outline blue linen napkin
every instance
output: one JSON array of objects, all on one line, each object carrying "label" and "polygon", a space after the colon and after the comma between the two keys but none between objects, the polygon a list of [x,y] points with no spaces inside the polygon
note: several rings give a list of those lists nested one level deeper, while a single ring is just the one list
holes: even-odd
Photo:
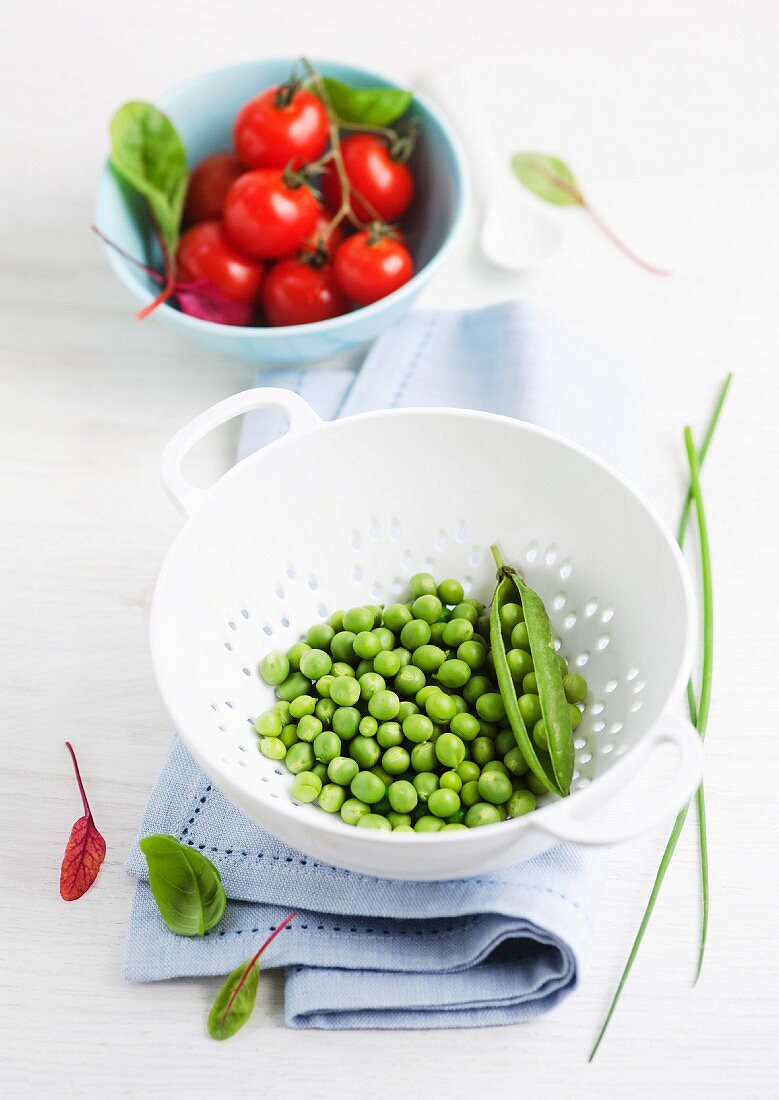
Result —
[{"label": "blue linen napkin", "polygon": [[[145,811],[139,836],[163,831],[197,847],[218,865],[230,903],[220,926],[199,939],[174,936],[164,926],[149,891],[143,854],[135,847],[127,870],[138,879],[128,935],[124,970],[127,980],[148,981],[184,976],[225,974],[248,957],[291,908],[299,914],[266,952],[265,967],[285,967],[285,1015],[288,1026],[338,1029],[469,1027],[521,1022],[548,1011],[577,986],[584,961],[605,861],[604,851],[560,845],[531,861],[481,876],[441,883],[383,880],[330,867],[291,849],[251,822],[214,787],[177,738]],[[294,388],[325,418],[378,408],[439,405],[476,408],[518,416],[576,439],[637,480],[641,479],[643,422],[640,392],[633,368],[586,342],[527,302],[513,301],[473,311],[415,312],[376,342],[357,376],[348,370],[264,371],[257,383]],[[284,421],[271,413],[245,416],[238,450],[241,458],[281,433]]]}]

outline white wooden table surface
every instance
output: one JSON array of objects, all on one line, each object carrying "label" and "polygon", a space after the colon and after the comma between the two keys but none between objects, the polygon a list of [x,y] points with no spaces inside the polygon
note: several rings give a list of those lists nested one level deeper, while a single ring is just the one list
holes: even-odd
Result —
[{"label": "white wooden table surface", "polygon": [[[77,0],[63,5],[34,0],[6,7],[2,85],[3,286],[0,295],[0,517],[3,873],[0,894],[0,1081],[9,1097],[256,1096],[463,1096],[493,1091],[526,1097],[766,1097],[777,1093],[777,888],[776,571],[779,384],[777,303],[777,6],[770,0],[594,0],[445,2],[244,4],[230,0],[206,8],[176,0]],[[88,227],[108,116],[126,98],[151,98],[196,72],[244,57],[304,52],[366,62],[405,82],[430,61],[449,59],[471,63],[494,107],[494,135],[505,153],[520,146],[560,153],[573,162],[592,197],[635,247],[676,273],[665,281],[633,269],[573,210],[559,212],[570,233],[569,253],[555,268],[529,278],[508,280],[476,260],[468,240],[425,300],[461,306],[525,293],[643,368],[651,426],[651,496],[674,523],[682,492],[682,425],[701,427],[724,372],[735,370],[735,386],[705,473],[717,593],[717,668],[707,770],[712,856],[712,924],[705,974],[691,991],[698,910],[694,832],[684,837],[623,1003],[596,1063],[585,1057],[618,976],[665,839],[662,831],[615,852],[587,973],[580,991],[551,1016],[529,1025],[478,1031],[345,1034],[289,1031],[283,1026],[281,980],[265,976],[258,1015],[229,1046],[207,1040],[203,1020],[218,983],[208,980],[130,987],[119,976],[132,885],[122,869],[144,802],[168,747],[169,724],[154,686],[146,639],[149,601],[158,567],[180,523],[160,490],[156,465],[162,444],[189,416],[250,383],[252,370],[183,342],[154,321],[133,322],[133,303],[113,278]],[[96,888],[76,905],[61,903],[56,886],[63,844],[80,806],[62,741],[75,741],[109,855]],[[227,433],[198,456],[197,471],[205,482],[227,466],[236,440]]]}]

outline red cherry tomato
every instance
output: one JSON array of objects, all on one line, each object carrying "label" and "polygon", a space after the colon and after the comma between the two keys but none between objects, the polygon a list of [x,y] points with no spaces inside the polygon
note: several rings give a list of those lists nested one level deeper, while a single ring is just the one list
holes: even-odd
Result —
[{"label": "red cherry tomato", "polygon": [[327,112],[320,99],[307,90],[280,84],[267,89],[241,107],[235,119],[233,137],[236,152],[243,163],[250,168],[283,168],[287,166],[298,167],[315,160],[323,153],[328,139],[329,125]]},{"label": "red cherry tomato", "polygon": [[310,235],[314,228],[319,210],[319,205],[308,187],[302,184],[294,185],[287,181],[285,172],[279,169],[259,169],[245,174],[233,183],[225,200],[224,221],[227,231],[235,244],[251,255],[261,259],[276,259],[293,253]]},{"label": "red cherry tomato", "polygon": [[264,283],[262,295],[262,303],[268,322],[273,326],[306,324],[325,320],[347,312],[350,305],[335,283],[331,264],[318,267],[296,258],[286,258],[273,265]]},{"label": "red cherry tomato", "polygon": [[205,158],[194,168],[189,180],[184,212],[184,222],[189,225],[212,219],[221,219],[225,197],[232,183],[246,171],[236,154],[225,152],[219,152]]},{"label": "red cherry tomato", "polygon": [[[357,193],[366,200],[367,207],[361,203],[356,195],[351,198],[355,214],[362,221],[373,221],[377,216],[384,222],[396,222],[408,208],[414,196],[415,186],[413,175],[406,164],[393,160],[384,140],[372,134],[357,134],[342,140],[341,147],[347,177]],[[341,202],[341,184],[332,160],[325,167],[323,178],[323,192],[326,205],[332,210],[337,210]]]},{"label": "red cherry tomato", "polygon": [[194,282],[199,279],[207,279],[227,298],[237,302],[252,303],[257,301],[264,274],[264,265],[236,247],[227,234],[221,221],[212,220],[198,223],[186,231],[181,238],[177,254],[177,279],[183,283]]},{"label": "red cherry tomato", "polygon": [[346,239],[336,251],[333,263],[336,283],[347,298],[360,305],[366,305],[383,298],[410,280],[413,274],[413,261],[405,245],[386,234],[375,240],[369,232],[361,231]]},{"label": "red cherry tomato", "polygon": [[331,257],[345,237],[344,222],[339,223],[329,234],[325,241],[324,235],[332,219],[328,211],[321,207],[318,211],[317,218],[314,228],[305,243],[305,247],[314,249],[322,245]]}]

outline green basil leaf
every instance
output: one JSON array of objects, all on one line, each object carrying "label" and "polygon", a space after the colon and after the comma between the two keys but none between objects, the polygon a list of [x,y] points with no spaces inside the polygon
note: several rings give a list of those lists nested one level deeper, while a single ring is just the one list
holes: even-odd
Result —
[{"label": "green basil leaf", "polygon": [[171,258],[175,256],[188,178],[185,149],[177,131],[168,117],[151,104],[136,101],[124,104],[115,114],[110,124],[111,146],[111,162],[116,172],[147,199],[158,228]]},{"label": "green basil leaf", "polygon": [[332,108],[341,122],[380,127],[389,125],[398,118],[408,109],[413,97],[413,92],[392,88],[353,88],[331,77],[324,77],[323,82]]},{"label": "green basil leaf", "polygon": [[[232,971],[225,981],[213,1005],[208,1018],[208,1032],[213,1039],[223,1040],[231,1037],[246,1023],[253,1010],[255,1004],[259,979],[259,962],[253,960],[242,964]],[[247,966],[252,966],[247,975]]]},{"label": "green basil leaf", "polygon": [[196,850],[167,835],[159,834],[144,838],[138,843],[148,863],[150,889],[164,921],[171,931],[184,936],[199,936],[219,923],[225,911],[226,897],[219,872],[212,862]]},{"label": "green basil leaf", "polygon": [[559,158],[541,154],[523,152],[515,155],[511,162],[513,171],[521,182],[536,195],[548,202],[558,205],[583,205],[583,197],[573,174],[569,167]]}]

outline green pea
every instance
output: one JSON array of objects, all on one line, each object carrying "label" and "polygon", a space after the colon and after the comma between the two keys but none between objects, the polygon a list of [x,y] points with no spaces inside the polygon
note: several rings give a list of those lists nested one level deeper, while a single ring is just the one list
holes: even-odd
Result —
[{"label": "green pea", "polygon": [[559,652],[556,656],[556,660],[562,677],[564,678],[568,673],[568,666],[567,662],[563,656]]},{"label": "green pea", "polygon": [[516,776],[523,776],[528,772],[529,767],[519,747],[515,745],[511,750],[504,755],[504,764],[511,773]]},{"label": "green pea", "polygon": [[455,768],[464,761],[465,751],[463,742],[454,734],[450,732],[441,734],[435,743],[435,750],[438,761],[446,768]]},{"label": "green pea", "polygon": [[377,742],[383,749],[387,749],[401,745],[403,742],[403,733],[399,722],[395,721],[382,722],[378,728],[377,737]]},{"label": "green pea", "polygon": [[290,703],[285,700],[276,700],[272,709],[282,716],[282,718],[285,724],[289,721]]},{"label": "green pea", "polygon": [[463,619],[469,621],[474,627],[478,619],[478,610],[474,604],[469,601],[461,601],[453,608],[452,619]]},{"label": "green pea", "polygon": [[401,746],[397,745],[387,749],[384,753],[382,759],[382,766],[389,775],[393,776],[397,776],[406,772],[410,765],[410,756],[407,750]]},{"label": "green pea", "polygon": [[457,658],[451,658],[443,661],[437,672],[437,679],[446,687],[455,689],[463,687],[471,677],[471,669],[467,663]]},{"label": "green pea", "polygon": [[255,721],[254,728],[259,735],[267,737],[277,738],[281,732],[284,724],[282,715],[274,709],[265,712],[259,715]]},{"label": "green pea", "polygon": [[306,635],[306,643],[314,649],[327,651],[334,636],[335,632],[334,628],[331,624],[325,623],[319,623],[310,627]]},{"label": "green pea", "polygon": [[407,604],[397,603],[388,606],[384,610],[383,617],[384,625],[395,633],[399,633],[402,629],[404,625],[412,620],[413,616]]},{"label": "green pea", "polygon": [[343,626],[343,620],[344,610],[338,609],[331,614],[328,621],[330,626],[331,626],[335,632],[342,630]]},{"label": "green pea", "polygon": [[402,700],[399,707],[397,719],[399,723],[403,723],[407,717],[413,714],[419,713],[419,707],[413,702],[409,700]]},{"label": "green pea", "polygon": [[327,764],[334,759],[338,757],[341,751],[341,742],[339,737],[334,733],[330,731],[322,731],[314,740],[313,744],[315,757],[319,761]]},{"label": "green pea", "polygon": [[464,823],[458,822],[449,822],[444,825],[442,831],[465,830],[468,828]]},{"label": "green pea", "polygon": [[345,787],[349,786],[359,771],[359,765],[357,761],[351,758],[342,756],[337,756],[328,763],[327,770],[328,778],[334,783]]},{"label": "green pea", "polygon": [[581,676],[577,674],[569,674],[563,677],[563,685],[566,696],[569,703],[582,703],[586,700],[588,692],[588,686],[586,680]]},{"label": "green pea", "polygon": [[421,802],[427,802],[429,795],[438,788],[438,776],[432,772],[421,772],[416,775],[412,781]]},{"label": "green pea", "polygon": [[480,774],[481,770],[478,764],[471,760],[466,759],[457,767],[456,771],[463,784],[473,780],[477,780]]},{"label": "green pea", "polygon": [[454,769],[442,773],[439,778],[439,787],[449,789],[457,792],[461,790],[463,783],[461,778]]},{"label": "green pea", "polygon": [[304,642],[300,641],[293,644],[287,651],[287,657],[290,667],[294,671],[300,670],[300,662],[303,656],[311,650],[311,647]]},{"label": "green pea", "polygon": [[297,736],[297,725],[290,723],[283,727],[280,735],[280,739],[287,748],[294,744],[299,740]]},{"label": "green pea", "polygon": [[368,813],[360,818],[357,822],[357,827],[362,828],[367,828],[384,831],[391,832],[393,827],[385,816],[375,813]]},{"label": "green pea", "polygon": [[351,662],[354,658],[353,643],[356,635],[353,631],[347,630],[342,630],[335,634],[331,642],[330,649],[331,654],[335,661],[339,661],[347,663]]},{"label": "green pea", "polygon": [[[379,778],[387,789],[396,777],[391,775],[385,770],[381,764],[378,764],[373,766],[369,769],[371,773]],[[384,797],[386,796],[386,789]]]},{"label": "green pea", "polygon": [[481,767],[488,762],[495,758],[496,753],[493,741],[487,737],[483,736],[478,736],[471,744],[471,748],[473,756],[473,760]]},{"label": "green pea", "polygon": [[444,648],[445,644],[443,638],[444,629],[446,624],[443,620],[439,620],[438,622],[431,624],[430,644],[442,649]]},{"label": "green pea", "polygon": [[547,752],[549,748],[548,732],[544,720],[540,719],[533,727],[532,732],[533,739],[536,745]]},{"label": "green pea", "polygon": [[523,778],[525,783],[532,793],[538,796],[545,794],[548,788],[534,773],[530,772]]},{"label": "green pea", "polygon": [[292,700],[289,706],[289,713],[291,717],[298,719],[306,715],[310,715],[314,713],[316,705],[316,699],[308,694],[299,696]]},{"label": "green pea", "polygon": [[465,823],[467,827],[471,828],[498,823],[501,819],[501,815],[497,806],[487,802],[478,802],[470,806],[466,814]]},{"label": "green pea", "polygon": [[482,774],[493,771],[497,772],[509,778],[509,772],[503,761],[496,759],[495,760],[489,761],[485,764],[482,770]]},{"label": "green pea", "polygon": [[374,613],[371,608],[364,606],[350,608],[345,612],[343,620],[345,630],[353,632],[355,635],[363,631],[368,631],[372,629],[375,619]]},{"label": "green pea", "polygon": [[530,644],[527,626],[524,621],[520,621],[511,631],[511,648],[524,650],[530,653]]},{"label": "green pea", "polygon": [[362,699],[366,701],[370,700],[376,693],[385,689],[386,685],[384,678],[377,673],[372,671],[363,673],[359,678],[360,694]]},{"label": "green pea", "polygon": [[457,658],[466,663],[472,672],[482,668],[485,664],[487,656],[487,651],[483,643],[479,640],[471,639],[460,644],[457,649]]},{"label": "green pea", "polygon": [[386,787],[380,778],[369,771],[360,771],[352,781],[350,788],[352,796],[368,804],[378,803],[386,791]]},{"label": "green pea", "polygon": [[478,790],[478,785],[477,780],[470,780],[464,783],[459,793],[461,801],[465,807],[469,807],[477,803],[481,800]]},{"label": "green pea", "polygon": [[458,712],[457,705],[452,701],[451,697],[439,690],[428,697],[425,701],[425,708],[428,715],[434,722],[445,723],[450,722]]},{"label": "green pea", "polygon": [[433,723],[428,717],[420,713],[410,715],[403,723],[402,729],[403,733],[407,739],[415,744],[418,744],[429,740],[433,732]]},{"label": "green pea", "polygon": [[526,675],[532,672],[534,667],[532,658],[529,652],[523,649],[516,648],[509,650],[506,654],[506,658],[512,678],[515,683],[521,683]]},{"label": "green pea", "polygon": [[321,809],[329,813],[338,813],[344,804],[346,797],[346,793],[342,787],[334,783],[324,784],[321,790],[318,799],[318,804]]},{"label": "green pea", "polygon": [[345,676],[337,676],[331,686],[331,697],[339,706],[344,707],[354,706],[360,698],[361,692],[360,686],[356,679]]},{"label": "green pea", "polygon": [[583,716],[582,711],[574,704],[570,704],[571,723],[572,731],[576,730],[580,724]]},{"label": "green pea", "polygon": [[537,805],[536,798],[531,791],[521,789],[514,791],[508,803],[508,813],[512,818],[522,816],[535,810]]},{"label": "green pea", "polygon": [[512,729],[502,729],[495,738],[495,749],[499,757],[503,757],[516,746],[516,741]]},{"label": "green pea", "polygon": [[407,649],[403,647],[398,647],[394,651],[400,662],[400,668],[403,668],[411,663],[411,652]]},{"label": "green pea", "polygon": [[302,656],[300,662],[300,671],[311,680],[317,680],[330,672],[333,663],[330,655],[323,650],[317,649],[309,649],[309,651]]},{"label": "green pea", "polygon": [[522,717],[526,727],[530,729],[539,721],[542,716],[540,697],[536,694],[528,693],[520,696],[518,700],[518,706]]},{"label": "green pea", "polygon": [[398,828],[400,826],[410,826],[412,820],[410,814],[400,813],[390,810],[386,815],[387,819],[393,827],[393,830]]},{"label": "green pea", "polygon": [[413,652],[430,641],[431,633],[430,625],[425,621],[421,619],[414,619],[402,627],[400,638],[402,646]]},{"label": "green pea", "polygon": [[299,741],[287,750],[285,761],[287,768],[291,773],[296,774],[306,771],[310,771],[313,767],[315,763],[315,758],[313,748],[311,744],[303,741]]},{"label": "green pea", "polygon": [[445,827],[444,823],[441,819],[431,815],[425,815],[418,818],[414,826],[414,831],[419,832],[436,832],[440,831]]},{"label": "green pea", "polygon": [[443,604],[454,605],[459,605],[464,598],[464,590],[462,584],[455,579],[445,579],[438,584],[437,595]]},{"label": "green pea", "polygon": [[424,595],[430,594],[435,595],[437,589],[435,581],[431,574],[425,572],[421,572],[412,576],[409,583],[409,589],[412,597],[417,598]]},{"label": "green pea", "polygon": [[525,694],[538,694],[538,689],[537,678],[535,672],[532,672],[525,676],[522,683],[522,689]]},{"label": "green pea", "polygon": [[388,678],[394,677],[400,671],[400,659],[395,651],[389,650],[381,650],[376,656],[374,660],[373,665],[375,672],[383,677]]},{"label": "green pea", "polygon": [[500,728],[497,723],[483,720],[480,720],[480,735],[488,738],[494,741],[500,731]]},{"label": "green pea", "polygon": [[354,707],[349,706],[347,707],[339,707],[334,711],[332,719],[332,728],[335,733],[345,741],[354,737],[358,729],[360,722],[360,711]]},{"label": "green pea", "polygon": [[397,693],[404,696],[415,696],[425,685],[425,676],[422,670],[413,665],[409,664],[401,669],[393,681],[393,685]]},{"label": "green pea", "polygon": [[315,716],[322,722],[323,726],[330,726],[336,709],[336,705],[331,698],[323,698],[318,701],[315,708]]},{"label": "green pea", "polygon": [[291,793],[292,797],[303,803],[310,803],[316,800],[320,793],[322,788],[322,783],[318,776],[311,772],[305,771],[297,774],[292,782]]},{"label": "green pea", "polygon": [[384,689],[375,693],[368,701],[368,708],[371,714],[380,721],[386,721],[395,718],[397,715],[400,703],[398,696],[394,691]]},{"label": "green pea", "polygon": [[483,675],[472,676],[468,683],[463,690],[463,695],[466,701],[470,706],[474,706],[479,698],[485,694],[494,691],[492,683]]},{"label": "green pea", "polygon": [[466,712],[462,712],[454,715],[450,723],[451,732],[456,734],[463,742],[471,742],[479,735],[480,729],[480,724],[478,719],[474,716]]},{"label": "green pea", "polygon": [[378,626],[373,629],[373,634],[379,642],[380,648],[380,652],[389,652],[394,650],[395,644],[395,638],[392,631],[385,627]]},{"label": "green pea", "polygon": [[291,702],[298,697],[306,694],[311,686],[309,681],[300,671],[295,671],[275,689],[279,699]]},{"label": "green pea", "polygon": [[366,737],[373,737],[377,735],[379,725],[376,719],[371,715],[364,715],[359,722],[359,732]]},{"label": "green pea", "polygon": [[418,804],[418,794],[416,788],[408,780],[396,780],[389,787],[387,792],[389,801],[392,809],[399,813],[409,814]]},{"label": "green pea", "polygon": [[[355,670],[353,666],[344,661],[338,661],[333,664],[331,671],[331,674],[333,678],[339,677],[356,678]],[[330,686],[332,689],[332,682]]]},{"label": "green pea", "polygon": [[368,805],[356,798],[347,798],[343,803],[340,810],[340,815],[343,821],[347,824],[356,826],[359,820],[371,811]]},{"label": "green pea", "polygon": [[324,785],[327,778],[327,766],[321,762],[316,762],[311,769],[312,773],[316,775]]},{"label": "green pea", "polygon": [[355,678],[359,680],[364,674],[373,672],[373,660],[361,659],[356,667],[354,672]]},{"label": "green pea", "polygon": [[367,769],[375,765],[378,761],[381,755],[381,748],[374,738],[366,738],[359,735],[354,737],[349,746],[349,755],[359,764],[361,768]]},{"label": "green pea", "polygon": [[486,721],[499,722],[505,718],[506,713],[502,698],[498,692],[489,692],[479,697],[476,703],[476,710],[478,715]]},{"label": "green pea", "polygon": [[509,636],[516,625],[524,621],[524,614],[520,604],[512,602],[507,602],[500,608],[499,615],[502,631],[505,635]]},{"label": "green pea", "polygon": [[259,665],[259,673],[264,682],[272,686],[277,686],[287,679],[290,671],[290,664],[288,658],[283,654],[276,652],[272,652],[265,656],[261,661]]},{"label": "green pea", "polygon": [[322,732],[322,722],[313,715],[307,714],[300,719],[297,726],[297,735],[300,740],[306,742],[313,742],[316,737]]},{"label": "green pea", "polygon": [[411,824],[400,824],[393,827],[393,832],[398,832],[411,833],[415,832]]},{"label": "green pea", "polygon": [[442,602],[435,594],[425,594],[417,597],[412,604],[411,611],[415,618],[423,620],[429,624],[435,623],[440,619],[442,611]]},{"label": "green pea", "polygon": [[415,700],[419,707],[423,707],[425,704],[427,699],[433,694],[441,690],[438,684],[428,684],[426,683],[417,693]]},{"label": "green pea", "polygon": [[452,789],[440,788],[431,792],[427,803],[430,813],[439,818],[447,818],[454,813],[460,808],[460,799],[458,793]]},{"label": "green pea", "polygon": [[283,741],[278,737],[274,736],[263,736],[259,743],[259,749],[262,754],[268,758],[274,760],[281,760],[287,755],[287,748]]},{"label": "green pea", "polygon": [[381,646],[379,640],[372,631],[364,630],[356,635],[353,644],[354,653],[366,660],[373,660],[381,650]]}]

